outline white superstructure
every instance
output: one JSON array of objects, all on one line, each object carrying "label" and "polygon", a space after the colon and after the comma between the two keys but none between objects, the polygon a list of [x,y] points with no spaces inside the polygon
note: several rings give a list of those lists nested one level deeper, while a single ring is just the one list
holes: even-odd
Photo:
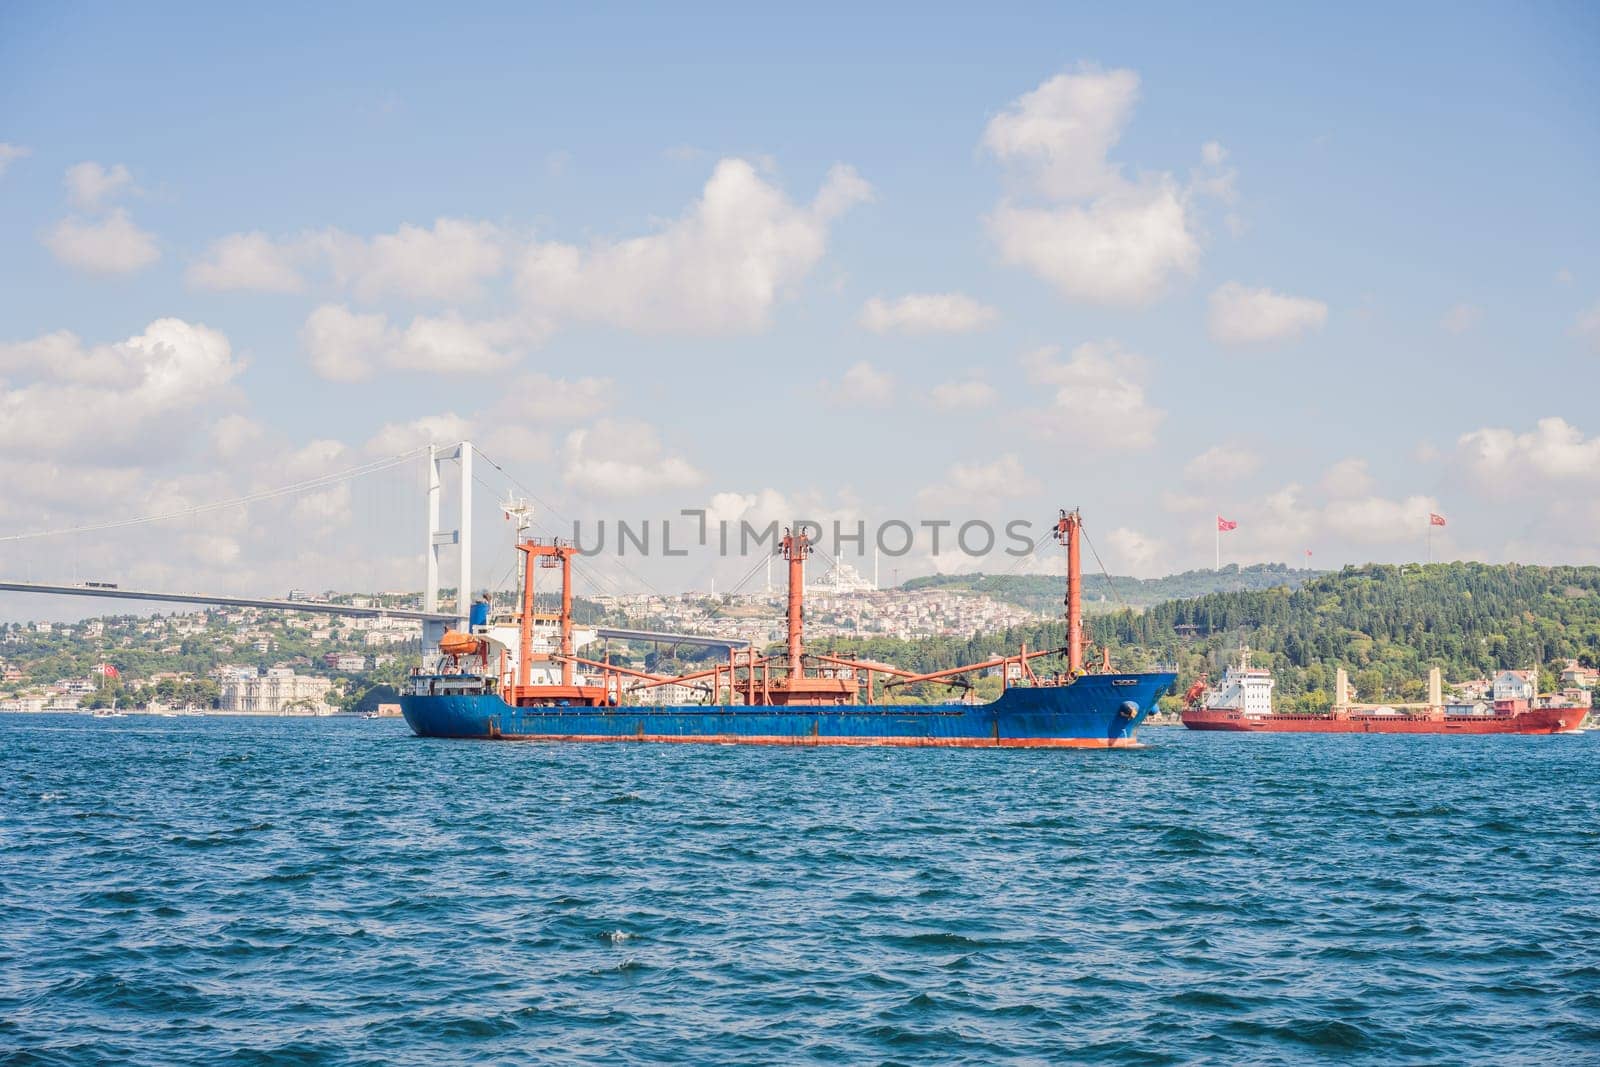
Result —
[{"label": "white superstructure", "polygon": [[1219,683],[1207,692],[1202,704],[1204,708],[1237,710],[1249,716],[1264,716],[1273,714],[1272,693],[1275,681],[1269,670],[1250,667],[1250,650],[1246,647],[1241,649],[1239,666],[1228,667]]},{"label": "white superstructure", "polygon": [[[561,665],[559,661],[545,658],[559,651],[559,623],[553,616],[538,616],[533,622],[531,646],[536,661],[530,668],[530,685],[561,685]],[[520,623],[514,616],[503,614],[491,618],[490,625],[473,632],[478,636],[487,638],[496,650],[505,648],[507,675],[516,677],[520,643]],[[584,649],[599,639],[594,628],[575,626],[572,631],[573,652],[584,657]],[[598,678],[589,677],[582,668],[574,674],[575,683],[581,685],[600,684]],[[491,663],[491,670],[496,669],[496,664]]]}]

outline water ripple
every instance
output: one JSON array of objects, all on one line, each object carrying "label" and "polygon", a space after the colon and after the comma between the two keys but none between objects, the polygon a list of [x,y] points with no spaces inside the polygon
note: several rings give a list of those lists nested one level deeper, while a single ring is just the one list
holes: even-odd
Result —
[{"label": "water ripple", "polygon": [[56,718],[0,716],[0,1059],[33,1064],[217,1064],[927,1062],[1576,1062],[1593,1059],[1600,1036],[1600,907],[1592,901],[1600,820],[1594,769],[1600,738],[1231,737],[1151,730],[1147,751],[1113,754],[481,744],[417,741],[394,722]]}]

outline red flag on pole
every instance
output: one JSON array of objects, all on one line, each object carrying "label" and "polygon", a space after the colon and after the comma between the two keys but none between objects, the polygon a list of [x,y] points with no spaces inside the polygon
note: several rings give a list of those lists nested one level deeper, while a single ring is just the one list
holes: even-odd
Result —
[{"label": "red flag on pole", "polygon": [[1236,529],[1239,524],[1235,521],[1226,520],[1219,515],[1217,518],[1217,530],[1220,532],[1227,532]]},{"label": "red flag on pole", "polygon": [[1443,516],[1436,513],[1429,513],[1429,522],[1430,526],[1436,526],[1443,527],[1447,525],[1446,520]]}]

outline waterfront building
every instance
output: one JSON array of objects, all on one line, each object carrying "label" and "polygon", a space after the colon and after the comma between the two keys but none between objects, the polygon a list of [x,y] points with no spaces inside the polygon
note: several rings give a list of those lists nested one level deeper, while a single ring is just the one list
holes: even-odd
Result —
[{"label": "waterfront building", "polygon": [[1600,683],[1600,670],[1581,666],[1575,659],[1568,659],[1559,677],[1560,682],[1563,687],[1573,687],[1581,689],[1591,689]]},{"label": "waterfront building", "polygon": [[274,667],[262,672],[230,673],[221,685],[220,710],[225,713],[278,715],[285,714],[328,715],[335,710],[325,699],[332,684],[331,679],[297,674],[292,668]]},{"label": "waterfront building", "polygon": [[1520,701],[1530,705],[1536,694],[1537,682],[1533,672],[1521,670],[1502,670],[1494,676],[1492,687],[1492,699],[1498,703],[1504,701]]}]

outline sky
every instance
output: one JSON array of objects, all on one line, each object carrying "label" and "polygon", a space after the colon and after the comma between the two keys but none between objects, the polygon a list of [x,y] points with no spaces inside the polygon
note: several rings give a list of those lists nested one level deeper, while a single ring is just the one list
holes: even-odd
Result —
[{"label": "sky", "polygon": [[[534,499],[539,532],[707,512],[731,521],[1029,521],[1042,531],[1058,507],[1078,507],[1109,570],[1149,576],[1213,565],[1219,514],[1223,562],[1357,563],[1425,558],[1600,564],[1600,9],[1581,3],[1093,8],[1082,5],[808,7],[804,17],[726,7],[144,6],[13,3],[0,10],[0,575],[241,591],[421,585],[420,460],[346,480],[316,481],[425,446],[469,438],[503,470],[479,463],[477,583],[499,578],[511,543],[493,503],[513,482]],[[593,562],[604,591],[731,587],[756,557],[663,556]],[[924,535],[889,571],[1058,569],[1059,559],[933,553]],[[312,481],[309,491],[108,532],[5,539],[193,508]],[[0,594],[0,615],[34,614],[38,599]]]}]

